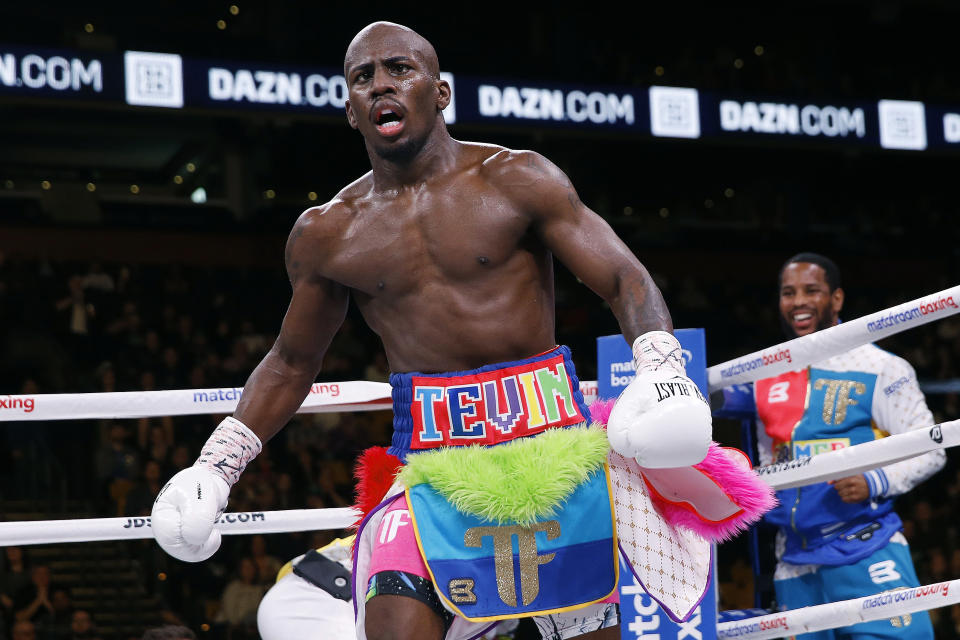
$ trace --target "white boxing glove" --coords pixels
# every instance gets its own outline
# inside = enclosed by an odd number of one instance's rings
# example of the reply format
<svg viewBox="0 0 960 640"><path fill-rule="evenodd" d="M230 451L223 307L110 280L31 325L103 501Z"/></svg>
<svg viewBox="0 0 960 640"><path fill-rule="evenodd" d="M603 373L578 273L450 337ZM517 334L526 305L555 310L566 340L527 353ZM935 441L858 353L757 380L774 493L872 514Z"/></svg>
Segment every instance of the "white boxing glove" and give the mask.
<svg viewBox="0 0 960 640"><path fill-rule="evenodd" d="M607 428L608 438L612 449L625 456L635 458L640 466L650 468L669 468L687 466L701 462L706 456L712 437L712 421L709 406L699 389L685 374L681 347L672 334L662 331L644 333L634 342L633 349L637 374L617 400L609 417Z"/></svg>
<svg viewBox="0 0 960 640"><path fill-rule="evenodd" d="M214 430L194 465L175 474L161 490L154 503L151 516L151 524L156 541L168 554L183 561L200 562L212 556L220 546L221 532L214 526L226 508L230 489L247 465L263 448L258 437L238 420L229 416Z"/></svg>

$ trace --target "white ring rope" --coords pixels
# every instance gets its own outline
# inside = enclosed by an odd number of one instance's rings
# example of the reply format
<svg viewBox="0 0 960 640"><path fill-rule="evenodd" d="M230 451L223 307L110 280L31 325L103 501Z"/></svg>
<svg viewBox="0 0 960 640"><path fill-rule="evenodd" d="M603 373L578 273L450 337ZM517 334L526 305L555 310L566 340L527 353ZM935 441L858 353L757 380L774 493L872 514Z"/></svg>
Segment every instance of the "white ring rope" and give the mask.
<svg viewBox="0 0 960 640"><path fill-rule="evenodd" d="M757 470L768 484L777 489L785 489L843 477L943 448L960 445L960 419L925 429L920 429L790 462L761 467ZM0 523L0 546L151 538L150 519L146 517L117 517L69 520L30 521ZM354 522L359 514L351 508L335 508L233 513L225 514L218 523L222 533L232 535L302 531L345 528Z"/></svg>
<svg viewBox="0 0 960 640"><path fill-rule="evenodd" d="M793 488L845 477L921 455L930 451L960 445L960 419L915 430L812 456L803 456L792 461L755 468L764 481L776 490Z"/></svg>
<svg viewBox="0 0 960 640"><path fill-rule="evenodd" d="M154 538L149 517L115 517L82 519L25 521L0 523L0 546L143 539ZM304 509L252 512L224 513L216 525L224 535L249 535L347 528L361 515L353 508L329 508L325 509Z"/></svg>
<svg viewBox="0 0 960 640"><path fill-rule="evenodd" d="M797 370L819 361L845 352L857 347L924 324L960 313L960 285L954 287L804 336L790 340L708 368L708 386L711 393L725 387L772 377L788 371Z"/></svg>
<svg viewBox="0 0 960 640"><path fill-rule="evenodd" d="M718 638L748 638L752 640L789 637L798 634L830 629L874 620L889 619L912 613L946 606L960 602L960 578L951 581L881 593L860 598L807 607L736 621L724 622L717 625Z"/></svg>
<svg viewBox="0 0 960 640"><path fill-rule="evenodd" d="M206 414L232 414L236 408L243 390L241 386L228 388L119 392L19 395L0 396L0 421L20 421L94 419L106 418L111 419L154 417ZM347 381L343 382L314 383L298 413L379 410L392 408L391 389L388 383L365 381Z"/></svg>
<svg viewBox="0 0 960 640"><path fill-rule="evenodd" d="M151 391L21 395L0 395L0 421L32 421L86 419L122 419L207 414L232 414L236 408L243 390L241 386L224 388ZM314 384L297 413L388 410L392 408L391 386L387 383L364 381L345 381ZM580 388L588 404L597 397L597 381L581 381Z"/></svg>

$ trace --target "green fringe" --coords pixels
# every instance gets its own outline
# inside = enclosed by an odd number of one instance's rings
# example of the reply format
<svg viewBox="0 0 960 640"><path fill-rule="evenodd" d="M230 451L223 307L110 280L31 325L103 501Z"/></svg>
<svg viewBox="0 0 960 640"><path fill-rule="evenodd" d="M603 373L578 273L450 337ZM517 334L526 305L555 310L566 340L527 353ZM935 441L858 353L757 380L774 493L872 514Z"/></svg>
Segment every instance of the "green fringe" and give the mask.
<svg viewBox="0 0 960 640"><path fill-rule="evenodd" d="M481 446L451 447L409 456L398 478L408 487L428 483L462 513L501 523L512 522L527 525L555 514L555 509L581 484L605 464L609 445L605 430L594 427L572 427L563 429L551 429L535 437L522 438L502 445L487 447Z"/></svg>

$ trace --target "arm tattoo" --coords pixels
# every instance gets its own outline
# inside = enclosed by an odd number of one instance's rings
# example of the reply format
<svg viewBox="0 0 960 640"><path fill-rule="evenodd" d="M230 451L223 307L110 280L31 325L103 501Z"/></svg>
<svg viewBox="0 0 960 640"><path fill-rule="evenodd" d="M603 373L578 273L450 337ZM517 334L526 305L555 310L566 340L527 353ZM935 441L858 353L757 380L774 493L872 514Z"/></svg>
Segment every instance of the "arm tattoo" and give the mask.
<svg viewBox="0 0 960 640"><path fill-rule="evenodd" d="M643 277L636 277L620 283L621 291L617 301L612 308L620 324L624 335L632 340L644 333L654 330L672 330L672 323L669 312L660 294L649 275Z"/></svg>
<svg viewBox="0 0 960 640"><path fill-rule="evenodd" d="M298 260L293 260L293 254L294 246L303 234L303 229L299 225L292 233L287 245L285 253L285 262L291 283L295 283L299 276L299 268L300 264Z"/></svg>
<svg viewBox="0 0 960 640"><path fill-rule="evenodd" d="M555 178L566 187L572 189L573 185L569 178L559 167L548 162L544 162L540 156L531 153L527 158L527 166L532 169L549 177Z"/></svg>

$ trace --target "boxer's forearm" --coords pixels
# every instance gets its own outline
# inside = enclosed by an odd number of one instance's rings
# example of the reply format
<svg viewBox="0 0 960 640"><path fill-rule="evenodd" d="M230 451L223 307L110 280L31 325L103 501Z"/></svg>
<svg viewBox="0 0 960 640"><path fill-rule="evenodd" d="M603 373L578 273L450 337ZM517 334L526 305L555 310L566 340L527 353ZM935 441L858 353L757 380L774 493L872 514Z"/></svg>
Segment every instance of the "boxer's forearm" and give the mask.
<svg viewBox="0 0 960 640"><path fill-rule="evenodd" d="M301 406L319 370L319 365L309 361L293 362L284 358L273 348L253 371L244 386L243 392L234 417L242 422L258 436L262 442L266 442L286 424Z"/></svg>
<svg viewBox="0 0 960 640"><path fill-rule="evenodd" d="M607 300L619 324L628 344L632 344L637 337L649 331L674 331L671 317L661 293L646 269L640 266L639 270L635 268L624 269L618 275L616 281L616 293Z"/></svg>

